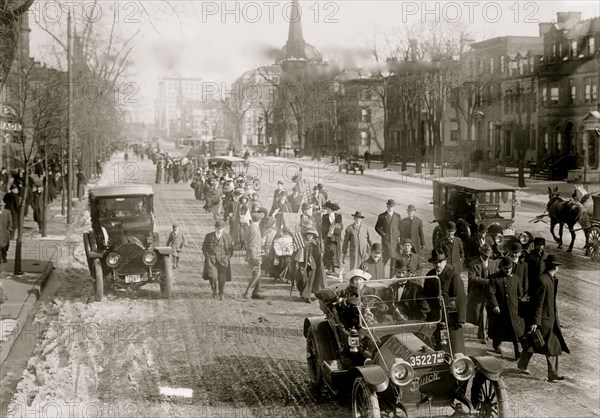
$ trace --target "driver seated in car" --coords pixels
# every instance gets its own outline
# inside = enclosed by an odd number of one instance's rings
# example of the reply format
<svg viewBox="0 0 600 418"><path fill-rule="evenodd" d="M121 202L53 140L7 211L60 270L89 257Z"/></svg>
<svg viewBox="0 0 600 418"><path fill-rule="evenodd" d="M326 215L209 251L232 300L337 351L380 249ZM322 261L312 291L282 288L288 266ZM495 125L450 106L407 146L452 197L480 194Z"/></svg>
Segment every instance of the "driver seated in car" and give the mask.
<svg viewBox="0 0 600 418"><path fill-rule="evenodd" d="M424 321L431 310L423 292L423 288L416 279L412 280L398 280L389 287L393 289L394 297L394 303L393 316L395 321L418 320ZM408 260L404 258L396 260L395 267L395 274L396 278L412 277L413 275L408 267Z"/></svg>

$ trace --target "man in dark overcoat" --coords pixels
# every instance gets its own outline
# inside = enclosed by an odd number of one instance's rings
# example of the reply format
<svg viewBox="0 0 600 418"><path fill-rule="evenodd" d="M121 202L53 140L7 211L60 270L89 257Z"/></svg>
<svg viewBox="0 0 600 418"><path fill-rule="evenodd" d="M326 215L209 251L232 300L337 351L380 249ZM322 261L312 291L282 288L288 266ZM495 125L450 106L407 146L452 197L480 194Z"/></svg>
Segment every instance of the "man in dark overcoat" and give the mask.
<svg viewBox="0 0 600 418"><path fill-rule="evenodd" d="M453 268L455 273L460 277L462 271L464 258L464 253L462 241L460 238L455 236L456 230L456 224L451 221L447 223L446 233L446 237L441 241L440 245L447 258L447 263Z"/></svg>
<svg viewBox="0 0 600 418"><path fill-rule="evenodd" d="M544 249L545 243L545 239L541 237L536 237L534 240L534 248L532 252L528 254L527 260L528 270L528 277L531 282L535 282L542 274L544 269L544 265L543 261L546 255Z"/></svg>
<svg viewBox="0 0 600 418"><path fill-rule="evenodd" d="M400 224L401 226L401 216L393 210L396 204L394 200L390 199L386 202L387 210L379 215L375 226L375 230L382 238L383 255L382 260L384 267L390 260L390 277L393 277L393 272L395 264L395 261L398 257L397 249L401 233Z"/></svg>
<svg viewBox="0 0 600 418"><path fill-rule="evenodd" d="M213 298L217 298L217 293L219 299L223 300L224 289L225 283L232 280L230 260L234 251L233 241L229 235L223 231L225 223L221 220L215 221L215 231L207 234L203 242L202 251L205 259L203 273L203 278L210 282L213 294Z"/></svg>
<svg viewBox="0 0 600 418"><path fill-rule="evenodd" d="M518 314L518 303L523 294L519 278L512 271L514 264L512 257L504 257L500 260L499 271L490 276L489 284L488 303L491 310L489 321L489 335L492 340L494 351L501 355L502 353L500 346L503 341L512 342L514 347L515 361L521 356L518 339L524 334L524 324L522 319Z"/></svg>
<svg viewBox="0 0 600 418"><path fill-rule="evenodd" d="M421 219L415 216L416 209L414 205L410 204L407 209L407 216L401 220L401 240L408 239L412 240L412 250L417 254L421 255L425 241L423 229L423 225Z"/></svg>
<svg viewBox="0 0 600 418"><path fill-rule="evenodd" d="M427 273L426 276L438 276L441 288L440 290L437 280L433 279L426 279L424 285L424 293L428 301L431 308L427 321L435 321L440 319L439 315L440 305L437 298L440 291L447 309L448 317L448 327L450 342L453 354L460 353L464 354L465 348L464 337L462 328L466 320L467 300L464 288L464 284L460 277L447 262L446 254L437 249L433 249L431 257L428 261L433 264L434 268ZM450 301L456 308L449 307Z"/></svg>
<svg viewBox="0 0 600 418"><path fill-rule="evenodd" d="M531 347L524 351L518 363L518 369L525 374L530 374L527 368L530 360L534 352L546 355L548 371L548 381L553 382L565 379L565 376L559 374L558 369L558 357L563 352L570 353L562 334L556 304L556 298L558 287L558 281L557 274L561 263L557 261L553 254L549 254L546 259L544 272L530 290L532 307L530 320L532 324L530 328L532 332L539 328L545 344L540 350L535 350Z"/></svg>
<svg viewBox="0 0 600 418"><path fill-rule="evenodd" d="M409 238L402 238L402 242L399 259L404 259L406 262L408 270L415 276L419 276L422 270L421 261L421 256L417 253L413 252L413 241Z"/></svg>
<svg viewBox="0 0 600 418"><path fill-rule="evenodd" d="M297 261L296 278L296 285L302 300L307 303L311 303L311 294L317 293L326 287L326 278L324 264L321 255L320 243L318 237L318 233L316 229L307 229L304 234L304 248L300 250L300 257Z"/></svg>
<svg viewBox="0 0 600 418"><path fill-rule="evenodd" d="M385 266L382 261L382 245L379 243L373 243L371 248L370 257L362 263L359 269L369 273L372 276L373 280L380 280L385 279L385 271L384 273Z"/></svg>
<svg viewBox="0 0 600 418"><path fill-rule="evenodd" d="M486 244L490 246L490 248L495 244L491 236L487 234L488 227L483 224L479 224L476 234L470 237L466 240L464 249L466 261L468 267L472 261L479 259L480 255L480 247Z"/></svg>
<svg viewBox="0 0 600 418"><path fill-rule="evenodd" d="M528 266L524 259L523 255L523 250L522 245L518 242L513 242L508 245L506 255L513 259L514 266L512 272L518 277L523 291L523 295L527 294L529 286L528 271Z"/></svg>
<svg viewBox="0 0 600 418"><path fill-rule="evenodd" d="M483 345L488 341L485 332L487 326L488 312L486 308L486 303L489 290L489 277L498 271L498 261L491 259L493 253L489 244L485 244L479 249L480 257L469 264L468 275L467 322L478 326L477 337Z"/></svg>

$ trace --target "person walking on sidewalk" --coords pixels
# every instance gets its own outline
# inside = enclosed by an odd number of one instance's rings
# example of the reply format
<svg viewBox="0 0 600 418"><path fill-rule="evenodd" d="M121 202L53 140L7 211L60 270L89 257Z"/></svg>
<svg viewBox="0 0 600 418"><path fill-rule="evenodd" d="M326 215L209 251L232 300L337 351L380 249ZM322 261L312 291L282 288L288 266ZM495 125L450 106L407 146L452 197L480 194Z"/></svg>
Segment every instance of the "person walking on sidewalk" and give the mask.
<svg viewBox="0 0 600 418"><path fill-rule="evenodd" d="M80 168L79 168L76 175L77 181L77 194L79 201L83 201L83 197L85 192L85 188L86 180L85 176L81 170Z"/></svg>
<svg viewBox="0 0 600 418"><path fill-rule="evenodd" d="M242 296L245 300L251 298L255 299L264 299L260 293L261 263L262 265L262 238L259 225L261 214L253 213L251 216L251 220L245 232L246 260L251 268L252 274L251 279L245 291ZM248 293L252 291L251 296Z"/></svg>
<svg viewBox="0 0 600 418"><path fill-rule="evenodd" d="M5 210L9 211L12 216L12 224L13 228L10 235L11 241L15 236L15 232L18 228L18 215L20 200L18 187L15 184L11 185L9 193L5 194L2 199L5 206Z"/></svg>
<svg viewBox="0 0 600 418"><path fill-rule="evenodd" d="M230 282L232 278L230 260L233 255L234 251L233 241L229 235L223 231L225 223L221 220L216 220L215 225L215 231L208 233L205 237L202 247L202 252L204 256L203 279L209 281L212 289L213 298L223 299L225 283Z"/></svg>
<svg viewBox="0 0 600 418"><path fill-rule="evenodd" d="M171 233L170 233L167 241L166 246L170 246L172 249L173 266L172 267L173 269L177 269L179 262L181 252L183 248L187 246L187 240L184 235L179 232L179 224L173 224Z"/></svg>
<svg viewBox="0 0 600 418"><path fill-rule="evenodd" d="M545 260L545 271L531 287L530 291L532 307L529 320L531 332L540 331L545 343L541 349L535 350L531 346L521 354L518 364L518 369L525 374L531 374L527 368L530 360L534 352L546 355L548 371L548 382L552 382L565 379L565 376L558 374L558 357L563 352L570 353L562 334L556 304L556 299L558 288L558 279L557 274L561 263L557 261L554 255L550 253Z"/></svg>
<svg viewBox="0 0 600 418"><path fill-rule="evenodd" d="M0 201L0 264L7 263L7 254L9 247L11 236L13 232L12 215L9 210L4 207L4 201Z"/></svg>

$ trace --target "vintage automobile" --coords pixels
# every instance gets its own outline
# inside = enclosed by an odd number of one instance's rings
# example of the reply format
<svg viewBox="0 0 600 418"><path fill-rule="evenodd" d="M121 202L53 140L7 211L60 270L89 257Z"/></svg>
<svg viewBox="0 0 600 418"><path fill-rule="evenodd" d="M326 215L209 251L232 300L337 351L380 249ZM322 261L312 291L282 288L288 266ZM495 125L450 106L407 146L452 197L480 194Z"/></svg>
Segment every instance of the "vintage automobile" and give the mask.
<svg viewBox="0 0 600 418"><path fill-rule="evenodd" d="M344 169L347 174L351 171L355 174L358 170L363 176L365 167L362 161L358 157L348 156L339 166L339 173Z"/></svg>
<svg viewBox="0 0 600 418"><path fill-rule="evenodd" d="M89 270L95 283L95 301L102 301L106 281L114 286L124 288L129 287L135 289L150 283L159 283L163 298L170 298L172 284L171 247L158 247L159 241L153 210L153 186L138 184L120 184L89 189L89 204L92 229L82 235Z"/></svg>
<svg viewBox="0 0 600 418"><path fill-rule="evenodd" d="M508 391L502 377L503 368L499 360L492 356L466 356L452 352L446 325L449 311L441 295L439 278L432 276L368 281L357 298L331 298L331 294L338 295L348 284L343 282L317 294L326 317L305 318L303 330L306 339L308 371L313 389L319 393L325 388L340 397L351 397L352 417L407 416L425 411L416 411L422 408L451 408L460 413L466 412L488 417L508 417ZM470 395L466 394L470 382Z"/></svg>
<svg viewBox="0 0 600 418"><path fill-rule="evenodd" d="M517 202L516 201L515 188L499 183L477 178L455 179L446 181L438 180L433 180L433 201L432 199L434 218L438 225L434 228L432 242L435 246L445 234L445 228L448 221L457 222L457 235L464 240L477 231L478 225L483 224L488 227L488 233L499 247L503 247L507 242L518 240L524 246L530 245L532 235L527 232L517 234L513 227Z"/></svg>

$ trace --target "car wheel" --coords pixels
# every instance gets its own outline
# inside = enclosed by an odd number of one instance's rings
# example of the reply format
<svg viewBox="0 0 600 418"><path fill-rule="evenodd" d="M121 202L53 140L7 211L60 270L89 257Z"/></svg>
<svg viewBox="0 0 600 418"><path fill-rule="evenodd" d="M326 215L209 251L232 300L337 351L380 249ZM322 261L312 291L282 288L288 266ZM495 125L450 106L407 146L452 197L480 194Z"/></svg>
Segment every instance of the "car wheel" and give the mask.
<svg viewBox="0 0 600 418"><path fill-rule="evenodd" d="M91 249L90 244L89 234L85 231L83 234L83 241L85 253L86 258L90 274L93 278L94 273L93 268L93 264L91 259L90 256Z"/></svg>
<svg viewBox="0 0 600 418"><path fill-rule="evenodd" d="M102 302L103 298L104 288L104 279L101 265L100 260L97 259L93 260L94 275L93 273L95 285L95 302Z"/></svg>
<svg viewBox="0 0 600 418"><path fill-rule="evenodd" d="M314 331L311 327L307 332L306 341L306 350L307 362L310 380L314 391L318 393L323 389L324 383L321 366L322 360L319 355L317 347L317 340Z"/></svg>
<svg viewBox="0 0 600 418"><path fill-rule="evenodd" d="M354 380L352 392L352 403L353 417L360 418L380 418L381 416L377 394L369 388L363 377L359 377Z"/></svg>
<svg viewBox="0 0 600 418"><path fill-rule="evenodd" d="M500 418L507 417L509 412L508 399L508 390L501 376L497 381L489 380L483 373L477 372L473 379L471 391L471 401L475 410L480 417L496 417Z"/></svg>
<svg viewBox="0 0 600 418"><path fill-rule="evenodd" d="M160 282L161 296L165 299L170 299L172 286L172 271L171 256L163 256L163 269L162 269Z"/></svg>

